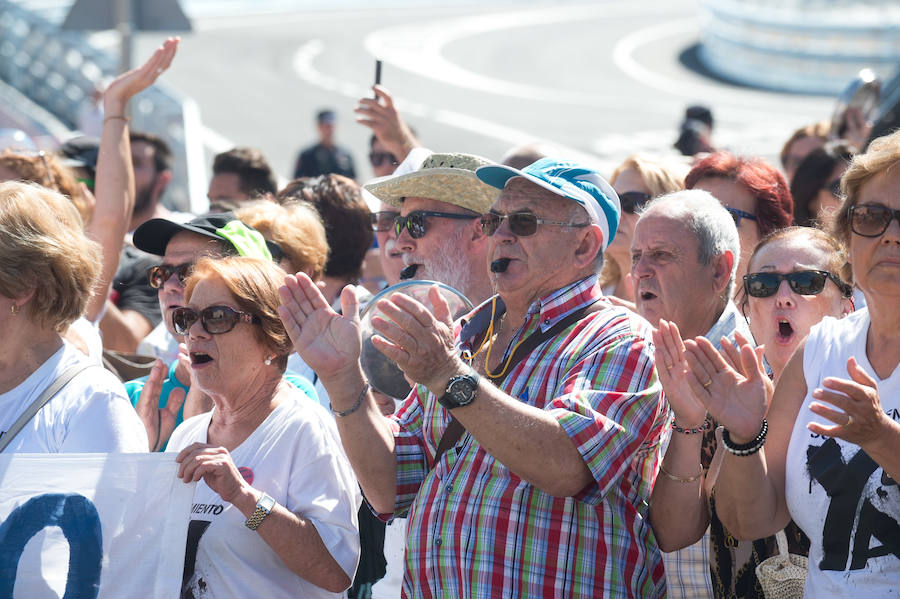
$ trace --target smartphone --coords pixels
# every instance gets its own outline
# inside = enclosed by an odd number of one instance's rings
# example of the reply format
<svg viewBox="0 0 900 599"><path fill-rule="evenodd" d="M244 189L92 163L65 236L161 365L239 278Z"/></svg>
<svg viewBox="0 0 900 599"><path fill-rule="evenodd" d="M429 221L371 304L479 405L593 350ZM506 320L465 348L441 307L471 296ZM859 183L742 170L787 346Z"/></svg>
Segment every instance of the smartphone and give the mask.
<svg viewBox="0 0 900 599"><path fill-rule="evenodd" d="M374 84L378 86L381 82L382 61L376 58L375 65L375 73ZM376 100L378 95L375 95Z"/></svg>

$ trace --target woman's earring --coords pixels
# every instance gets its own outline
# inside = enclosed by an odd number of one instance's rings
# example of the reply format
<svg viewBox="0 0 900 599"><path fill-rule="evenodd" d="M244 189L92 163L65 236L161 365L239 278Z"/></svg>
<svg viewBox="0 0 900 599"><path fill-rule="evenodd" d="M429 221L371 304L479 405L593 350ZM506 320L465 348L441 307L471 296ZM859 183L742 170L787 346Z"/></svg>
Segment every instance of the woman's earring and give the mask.
<svg viewBox="0 0 900 599"><path fill-rule="evenodd" d="M274 357L270 356L266 358L264 362L266 366L271 365L271 363L273 358Z"/></svg>
<svg viewBox="0 0 900 599"><path fill-rule="evenodd" d="M12 305L11 303L11 314L16 316L19 312L20 308L17 304L13 303Z"/></svg>

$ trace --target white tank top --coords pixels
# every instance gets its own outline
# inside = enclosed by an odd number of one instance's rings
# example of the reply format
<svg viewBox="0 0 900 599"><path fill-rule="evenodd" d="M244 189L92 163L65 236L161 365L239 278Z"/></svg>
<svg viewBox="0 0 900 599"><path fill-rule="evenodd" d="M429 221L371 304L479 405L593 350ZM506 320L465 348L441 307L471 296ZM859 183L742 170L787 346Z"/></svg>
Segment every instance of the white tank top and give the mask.
<svg viewBox="0 0 900 599"><path fill-rule="evenodd" d="M896 368L886 380L879 379L870 364L865 349L870 322L868 309L862 309L841 320L828 317L812 329L806 343L803 363L807 393L794 425L788 450L786 472L786 499L791 516L810 539L809 570L805 591L806 598L855 597L900 597L900 487L858 445L813 434L805 426L811 421L833 424L809 411L813 390L822 386L821 381L828 376L850 379L846 364L852 355L864 370L877 381L882 408L896 421L900 421L900 368Z"/></svg>

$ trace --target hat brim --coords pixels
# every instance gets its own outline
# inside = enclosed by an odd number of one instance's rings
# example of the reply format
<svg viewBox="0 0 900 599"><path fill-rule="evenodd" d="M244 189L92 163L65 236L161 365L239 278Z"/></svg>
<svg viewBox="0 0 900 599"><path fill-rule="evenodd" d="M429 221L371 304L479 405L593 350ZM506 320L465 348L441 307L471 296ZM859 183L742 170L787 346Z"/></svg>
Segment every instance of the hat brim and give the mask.
<svg viewBox="0 0 900 599"><path fill-rule="evenodd" d="M487 165L477 168L476 174L479 179L485 183L499 190L503 190L510 178L517 177L522 177L559 196L565 198L575 201L583 205L584 198L580 197L575 197L567 193L563 190L541 179L519 170L505 165Z"/></svg>
<svg viewBox="0 0 900 599"><path fill-rule="evenodd" d="M186 224L182 224L160 218L147 220L134 231L132 242L139 250L155 255L163 256L170 240L178 233L186 231L191 232L222 242L227 242L222 238L208 231Z"/></svg>
<svg viewBox="0 0 900 599"><path fill-rule="evenodd" d="M481 181L473 171L454 168L429 168L396 177L390 177L365 185L365 189L380 200L398 208L402 207L403 199L407 197L422 197L452 204L481 214L487 212L496 200L499 194L495 188Z"/></svg>

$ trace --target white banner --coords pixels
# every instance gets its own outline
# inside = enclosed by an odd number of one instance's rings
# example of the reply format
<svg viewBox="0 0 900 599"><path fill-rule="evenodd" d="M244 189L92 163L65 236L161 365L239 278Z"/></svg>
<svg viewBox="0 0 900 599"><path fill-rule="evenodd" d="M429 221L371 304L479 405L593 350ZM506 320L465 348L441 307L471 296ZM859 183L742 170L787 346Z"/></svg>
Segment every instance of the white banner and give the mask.
<svg viewBox="0 0 900 599"><path fill-rule="evenodd" d="M174 454L0 454L0 599L15 598L41 599L62 597L78 599L138 597L176 599L180 593L187 529L195 484L184 484L178 477Z"/></svg>

